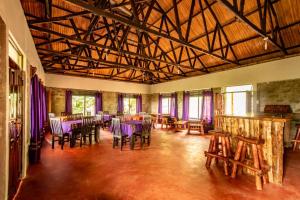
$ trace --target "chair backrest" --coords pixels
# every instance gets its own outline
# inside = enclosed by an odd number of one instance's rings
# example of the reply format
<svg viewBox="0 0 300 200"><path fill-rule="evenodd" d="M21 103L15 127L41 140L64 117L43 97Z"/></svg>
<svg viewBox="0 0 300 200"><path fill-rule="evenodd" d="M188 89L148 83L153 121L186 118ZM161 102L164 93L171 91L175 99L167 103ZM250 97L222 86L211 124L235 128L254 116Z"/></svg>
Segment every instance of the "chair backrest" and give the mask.
<svg viewBox="0 0 300 200"><path fill-rule="evenodd" d="M55 114L53 113L48 113L49 120L50 118L54 118L55 116Z"/></svg>
<svg viewBox="0 0 300 200"><path fill-rule="evenodd" d="M103 121L103 113L101 114L96 114L95 116L95 120L99 121Z"/></svg>
<svg viewBox="0 0 300 200"><path fill-rule="evenodd" d="M99 115L103 115L105 113L102 111L98 111L97 115L98 114Z"/></svg>
<svg viewBox="0 0 300 200"><path fill-rule="evenodd" d="M125 121L129 121L132 120L132 115L128 114L124 114L126 115L123 115Z"/></svg>
<svg viewBox="0 0 300 200"><path fill-rule="evenodd" d="M117 111L117 116L121 116L125 114L124 113L119 111Z"/></svg>
<svg viewBox="0 0 300 200"><path fill-rule="evenodd" d="M71 113L63 112L61 112L61 116L66 116L71 115Z"/></svg>
<svg viewBox="0 0 300 200"><path fill-rule="evenodd" d="M120 121L122 121L118 118L112 118L112 124L111 126L113 135L121 135L121 125Z"/></svg>
<svg viewBox="0 0 300 200"><path fill-rule="evenodd" d="M60 118L51 118L50 121L50 125L52 134L59 135L57 136L62 136L63 134L63 132Z"/></svg>
<svg viewBox="0 0 300 200"><path fill-rule="evenodd" d="M144 115L143 117L143 121L145 121L151 123L152 116L150 115Z"/></svg>
<svg viewBox="0 0 300 200"><path fill-rule="evenodd" d="M82 128L81 126L83 134L87 134L91 132L93 128L94 124L94 117L89 116L85 116L84 118L83 116L82 123Z"/></svg>
<svg viewBox="0 0 300 200"><path fill-rule="evenodd" d="M151 120L149 121L143 121L142 126L142 133L145 134L150 134L151 133L152 125Z"/></svg>

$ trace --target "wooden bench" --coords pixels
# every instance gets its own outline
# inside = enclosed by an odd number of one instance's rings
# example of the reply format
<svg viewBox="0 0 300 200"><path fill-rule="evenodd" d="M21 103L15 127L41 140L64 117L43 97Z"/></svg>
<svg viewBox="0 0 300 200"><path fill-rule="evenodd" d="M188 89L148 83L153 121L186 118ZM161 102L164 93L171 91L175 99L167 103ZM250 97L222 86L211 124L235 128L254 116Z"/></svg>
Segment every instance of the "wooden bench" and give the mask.
<svg viewBox="0 0 300 200"><path fill-rule="evenodd" d="M201 134L204 134L204 120L192 120L188 122L188 130L187 134L190 134L191 131L197 131Z"/></svg>

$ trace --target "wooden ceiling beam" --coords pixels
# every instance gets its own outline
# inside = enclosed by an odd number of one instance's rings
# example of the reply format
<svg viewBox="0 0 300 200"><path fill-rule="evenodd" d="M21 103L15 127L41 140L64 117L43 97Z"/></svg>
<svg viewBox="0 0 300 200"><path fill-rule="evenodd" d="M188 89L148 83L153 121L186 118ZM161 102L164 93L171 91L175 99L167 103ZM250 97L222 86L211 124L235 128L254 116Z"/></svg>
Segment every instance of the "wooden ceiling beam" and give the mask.
<svg viewBox="0 0 300 200"><path fill-rule="evenodd" d="M89 57L86 57L75 54L71 54L57 51L47 49L43 49L39 48L37 49L39 52L42 51L53 54L54 55L71 58L77 58L81 61L90 61L98 63L104 65L114 66L122 68L129 68L141 71L156 72L161 73L165 73L167 72L156 70L154 70L143 68L138 67L126 64L119 63L110 61L103 60L99 58L97 59ZM168 73L171 75L174 75L181 76L183 75L172 73ZM50 61L51 63L51 60Z"/></svg>
<svg viewBox="0 0 300 200"><path fill-rule="evenodd" d="M237 64L236 62L222 57L216 54L213 54L204 49L201 48L182 40L163 33L157 32L159 31L154 30L135 22L106 11L102 9L97 8L82 1L78 0L63 0L73 4L81 7L92 12L97 15L103 16L119 22L132 27L139 30L140 31L147 32L148 34L152 34L158 36L156 37L161 37L170 41L175 42L181 45L196 50L194 51L199 51L216 58L230 63Z"/></svg>
<svg viewBox="0 0 300 200"><path fill-rule="evenodd" d="M239 8L235 5L231 5L231 3L226 0L218 0L221 4L231 12L240 20L246 24L251 29L262 37L264 38L268 38L268 41L278 48L285 54L287 54L287 53L286 49L275 41L274 39L267 35L265 28L265 26L261 27L263 28L261 29L258 27L247 18L239 12ZM262 20L262 16L260 16L261 21ZM265 0L266 3L269 0ZM266 4L265 6L267 6Z"/></svg>
<svg viewBox="0 0 300 200"><path fill-rule="evenodd" d="M207 35L214 33L215 29L215 27L213 28L207 32L205 32L194 38L188 41L191 43L203 38L203 37L207 37ZM229 26L237 21L236 17L231 19L220 25L224 28L228 26ZM261 7L257 8L254 8L247 12L248 13L244 12L244 16L246 17L251 15L257 12L258 12L259 9L261 9ZM196 13L195 13L194 17L202 13L200 8L200 11ZM218 2L216 1L213 2L209 4L211 6ZM277 2L279 2L279 0L274 0L273 4ZM209 8L207 7L206 7L202 9L204 11ZM167 54L171 52L173 50L168 50L170 51L166 51ZM176 48L175 46L175 50L179 48L180 48L179 44ZM188 21L186 21L181 25L183 25ZM159 56L158 54L157 57Z"/></svg>
<svg viewBox="0 0 300 200"><path fill-rule="evenodd" d="M79 43L88 45L105 49L110 51L119 52L123 54L129 55L141 58L142 59L144 59L155 62L161 62L168 65L174 65L183 68L191 70L193 70L190 66L186 66L181 64L178 65L178 64L166 61L151 57L149 57L136 53L128 51L123 50L119 50L115 48L107 46L91 41L87 41L79 38L75 38L71 36L66 35L55 31L40 27L32 25L29 25L30 29L42 32L48 33L67 39L71 41L79 42Z"/></svg>
<svg viewBox="0 0 300 200"><path fill-rule="evenodd" d="M49 23L61 21L67 20L73 18L77 16L82 16L87 14L91 14L90 13L89 11L81 11L83 12L79 12L70 14L63 16L57 17L53 17L46 19L29 20L28 21L29 24L36 24Z"/></svg>

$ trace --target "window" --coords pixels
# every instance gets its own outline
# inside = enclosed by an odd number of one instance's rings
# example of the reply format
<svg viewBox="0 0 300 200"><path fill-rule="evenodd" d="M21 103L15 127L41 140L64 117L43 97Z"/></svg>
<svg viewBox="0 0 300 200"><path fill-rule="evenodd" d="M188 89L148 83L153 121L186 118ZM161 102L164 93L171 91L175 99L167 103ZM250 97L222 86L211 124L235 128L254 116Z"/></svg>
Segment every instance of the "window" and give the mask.
<svg viewBox="0 0 300 200"><path fill-rule="evenodd" d="M171 98L169 97L163 97L162 100L162 114L170 114L171 100Z"/></svg>
<svg viewBox="0 0 300 200"><path fill-rule="evenodd" d="M82 113L86 116L90 116L95 115L95 97L93 96L87 96L77 95L73 95L72 98L72 113L74 114L78 113Z"/></svg>
<svg viewBox="0 0 300 200"><path fill-rule="evenodd" d="M23 64L23 58L22 54L15 43L14 42L10 37L9 42L8 48L9 52L9 56L22 70Z"/></svg>
<svg viewBox="0 0 300 200"><path fill-rule="evenodd" d="M201 119L202 117L202 111L203 97L200 95L196 95L198 96L190 96L189 101L189 119Z"/></svg>
<svg viewBox="0 0 300 200"><path fill-rule="evenodd" d="M131 114L136 114L136 104L137 106L136 98L132 97L124 97L123 101L124 105L124 113Z"/></svg>
<svg viewBox="0 0 300 200"><path fill-rule="evenodd" d="M229 115L242 116L246 115L250 110L251 112L251 106L252 98L251 100L252 89L252 85L244 85L242 86L226 87L225 100L225 114Z"/></svg>

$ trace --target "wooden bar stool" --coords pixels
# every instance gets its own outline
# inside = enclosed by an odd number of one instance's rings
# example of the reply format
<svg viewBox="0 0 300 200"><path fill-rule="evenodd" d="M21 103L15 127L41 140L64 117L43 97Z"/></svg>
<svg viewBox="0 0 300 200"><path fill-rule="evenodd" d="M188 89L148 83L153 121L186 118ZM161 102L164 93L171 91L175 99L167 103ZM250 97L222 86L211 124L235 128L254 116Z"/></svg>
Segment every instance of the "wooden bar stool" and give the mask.
<svg viewBox="0 0 300 200"><path fill-rule="evenodd" d="M300 124L296 124L296 129L297 127L296 131L296 135L294 140L292 140L293 144L293 150L294 152L297 148L299 142L300 144Z"/></svg>
<svg viewBox="0 0 300 200"><path fill-rule="evenodd" d="M219 130L214 130L216 131L209 131L212 135L211 137L208 151L205 151L205 155L207 158L206 163L206 167L209 169L213 158L215 158L217 164L218 160L218 159L223 160L223 163L225 175L228 175L229 173L229 158L231 157L230 144L230 134L226 133L223 132Z"/></svg>
<svg viewBox="0 0 300 200"><path fill-rule="evenodd" d="M234 159L229 159L232 164L232 173L230 177L235 178L237 173L238 167L239 166L255 172L256 180L256 186L257 190L262 190L262 177L263 179L263 183L266 184L267 182L267 176L268 166L264 163L262 149L262 145L264 144L264 140L262 139L257 139L249 138L241 136L237 136L238 142L237 148L235 154ZM247 157L247 147L251 147L250 148L252 152L252 156L251 159Z"/></svg>

